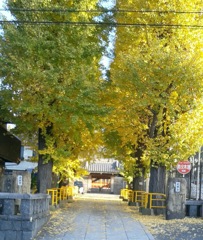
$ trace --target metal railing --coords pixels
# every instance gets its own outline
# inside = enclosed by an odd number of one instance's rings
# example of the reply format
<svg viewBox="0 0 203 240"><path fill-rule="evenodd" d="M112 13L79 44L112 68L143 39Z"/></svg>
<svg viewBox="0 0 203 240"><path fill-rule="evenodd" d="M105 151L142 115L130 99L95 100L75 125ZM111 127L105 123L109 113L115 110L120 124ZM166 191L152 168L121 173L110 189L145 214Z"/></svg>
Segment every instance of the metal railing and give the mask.
<svg viewBox="0 0 203 240"><path fill-rule="evenodd" d="M161 193L142 193L141 207L146 208L152 209L157 208L166 208L166 195Z"/></svg>
<svg viewBox="0 0 203 240"><path fill-rule="evenodd" d="M128 189L121 189L120 197L124 199L122 200L127 200L131 202L135 202L140 204L141 207L146 208L151 208L149 209L156 208L166 208L166 195L161 193L147 193L144 191L136 191Z"/></svg>
<svg viewBox="0 0 203 240"><path fill-rule="evenodd" d="M51 197L51 198L50 202L52 206L57 205L58 202L57 189L47 189L47 195L48 193Z"/></svg>
<svg viewBox="0 0 203 240"><path fill-rule="evenodd" d="M121 194L120 195L122 199L123 197L123 200L128 200L128 193L129 189L121 189Z"/></svg>
<svg viewBox="0 0 203 240"><path fill-rule="evenodd" d="M148 193L149 199L149 206L150 210L152 208L166 208L166 195L161 193ZM154 204L155 203L157 204Z"/></svg>
<svg viewBox="0 0 203 240"><path fill-rule="evenodd" d="M141 207L146 208L147 208L148 202L148 193L144 192L142 193L141 194Z"/></svg>
<svg viewBox="0 0 203 240"><path fill-rule="evenodd" d="M68 199L70 197L74 197L77 193L77 189L73 186L64 186L60 188L55 188L47 189L47 193L51 196L50 205L54 206L54 205L56 206L60 201Z"/></svg>

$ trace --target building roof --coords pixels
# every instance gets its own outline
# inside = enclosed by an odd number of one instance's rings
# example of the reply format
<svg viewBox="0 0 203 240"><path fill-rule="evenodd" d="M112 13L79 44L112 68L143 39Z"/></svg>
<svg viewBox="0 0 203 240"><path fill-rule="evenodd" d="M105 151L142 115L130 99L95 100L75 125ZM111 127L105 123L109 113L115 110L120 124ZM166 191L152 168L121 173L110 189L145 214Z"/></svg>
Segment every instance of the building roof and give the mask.
<svg viewBox="0 0 203 240"><path fill-rule="evenodd" d="M112 174L112 173L116 174L114 173L119 173L119 164L117 160L105 160L107 161L101 160L103 161L97 161L86 165L86 170L91 173L107 173Z"/></svg>
<svg viewBox="0 0 203 240"><path fill-rule="evenodd" d="M11 170L24 171L28 170L26 171L31 171L37 167L38 165L38 163L34 162L25 161L21 161L19 164L11 163L5 163L5 169L7 170Z"/></svg>

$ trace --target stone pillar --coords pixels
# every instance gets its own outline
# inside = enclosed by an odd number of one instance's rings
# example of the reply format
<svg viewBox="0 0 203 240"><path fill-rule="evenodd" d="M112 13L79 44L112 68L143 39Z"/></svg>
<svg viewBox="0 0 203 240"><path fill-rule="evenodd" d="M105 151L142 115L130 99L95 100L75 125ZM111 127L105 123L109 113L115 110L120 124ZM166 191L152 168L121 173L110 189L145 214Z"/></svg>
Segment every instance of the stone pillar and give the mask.
<svg viewBox="0 0 203 240"><path fill-rule="evenodd" d="M87 190L88 192L91 191L92 185L92 179L91 175L88 176L87 185Z"/></svg>
<svg viewBox="0 0 203 240"><path fill-rule="evenodd" d="M183 178L169 178L168 183L167 195L166 204L166 220L177 219L181 219L185 217L185 212L186 194L186 180Z"/></svg>
<svg viewBox="0 0 203 240"><path fill-rule="evenodd" d="M114 193L114 176L111 176L111 179L110 183L111 191L110 189L111 193Z"/></svg>
<svg viewBox="0 0 203 240"><path fill-rule="evenodd" d="M11 216L9 215L14 215L15 213L15 200L13 199L4 199L3 206L3 215L7 215Z"/></svg>
<svg viewBox="0 0 203 240"><path fill-rule="evenodd" d="M23 217L28 218L30 218L33 214L33 201L32 201L29 199L21 199L21 204L20 211L23 216Z"/></svg>
<svg viewBox="0 0 203 240"><path fill-rule="evenodd" d="M124 187L123 177L116 177L115 175L114 180L114 191L113 189L114 194L120 194L121 189L125 188Z"/></svg>

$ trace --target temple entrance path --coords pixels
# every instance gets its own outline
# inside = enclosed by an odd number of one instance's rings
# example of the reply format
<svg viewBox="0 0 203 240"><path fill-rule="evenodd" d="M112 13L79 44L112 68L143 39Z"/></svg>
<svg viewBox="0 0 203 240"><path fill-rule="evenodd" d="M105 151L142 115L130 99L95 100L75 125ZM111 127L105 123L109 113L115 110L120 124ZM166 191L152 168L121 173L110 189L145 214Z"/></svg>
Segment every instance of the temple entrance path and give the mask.
<svg viewBox="0 0 203 240"><path fill-rule="evenodd" d="M64 204L63 207L54 211L48 223L40 231L35 239L38 240L154 240L153 237L139 221L134 218L130 212L126 211L126 207L127 203L124 203L120 200L118 195L108 194L83 194L85 195L80 195L71 203Z"/></svg>

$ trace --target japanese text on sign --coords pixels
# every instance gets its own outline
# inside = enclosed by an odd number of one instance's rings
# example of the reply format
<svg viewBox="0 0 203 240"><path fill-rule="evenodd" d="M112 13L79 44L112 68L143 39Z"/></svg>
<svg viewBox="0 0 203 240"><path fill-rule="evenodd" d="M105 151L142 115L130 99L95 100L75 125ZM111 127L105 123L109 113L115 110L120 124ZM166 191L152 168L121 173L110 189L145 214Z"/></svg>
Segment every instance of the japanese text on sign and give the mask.
<svg viewBox="0 0 203 240"><path fill-rule="evenodd" d="M177 166L177 171L182 174L186 174L190 172L191 168L191 163L188 161L181 161L183 162L179 162Z"/></svg>

